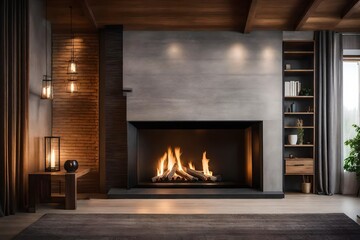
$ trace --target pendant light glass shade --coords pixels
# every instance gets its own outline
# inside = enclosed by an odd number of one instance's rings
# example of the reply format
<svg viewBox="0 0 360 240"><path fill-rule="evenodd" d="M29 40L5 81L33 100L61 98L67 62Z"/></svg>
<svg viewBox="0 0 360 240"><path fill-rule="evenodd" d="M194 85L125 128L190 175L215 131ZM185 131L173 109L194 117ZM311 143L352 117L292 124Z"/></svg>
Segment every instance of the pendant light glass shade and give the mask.
<svg viewBox="0 0 360 240"><path fill-rule="evenodd" d="M77 74L77 65L74 59L72 59L68 62L68 66L67 73L70 74ZM74 51L73 49L72 51Z"/></svg>
<svg viewBox="0 0 360 240"><path fill-rule="evenodd" d="M66 86L66 91L69 93L77 93L79 89L79 85L74 76L72 75L70 76L72 76L69 80L68 78L67 88Z"/></svg>
<svg viewBox="0 0 360 240"><path fill-rule="evenodd" d="M41 99L52 99L53 97L53 89L51 76L45 75L44 74L42 82L42 86Z"/></svg>

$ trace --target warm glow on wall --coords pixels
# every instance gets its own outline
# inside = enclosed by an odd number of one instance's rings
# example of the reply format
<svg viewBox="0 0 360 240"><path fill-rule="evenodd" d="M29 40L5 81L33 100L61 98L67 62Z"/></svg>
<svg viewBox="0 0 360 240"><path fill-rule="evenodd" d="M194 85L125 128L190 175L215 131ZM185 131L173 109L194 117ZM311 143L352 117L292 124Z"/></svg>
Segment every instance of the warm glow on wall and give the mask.
<svg viewBox="0 0 360 240"><path fill-rule="evenodd" d="M229 58L236 61L236 62L245 61L243 60L247 58L247 53L248 55L246 48L240 43L235 43L237 44L233 44L228 51L227 55L228 57Z"/></svg>
<svg viewBox="0 0 360 240"><path fill-rule="evenodd" d="M262 55L264 59L269 60L273 60L275 57L275 53L273 48L269 47L265 47L262 51Z"/></svg>
<svg viewBox="0 0 360 240"><path fill-rule="evenodd" d="M183 56L183 49L181 45L177 43L172 43L168 46L167 51L167 53L168 57L173 58L182 58Z"/></svg>

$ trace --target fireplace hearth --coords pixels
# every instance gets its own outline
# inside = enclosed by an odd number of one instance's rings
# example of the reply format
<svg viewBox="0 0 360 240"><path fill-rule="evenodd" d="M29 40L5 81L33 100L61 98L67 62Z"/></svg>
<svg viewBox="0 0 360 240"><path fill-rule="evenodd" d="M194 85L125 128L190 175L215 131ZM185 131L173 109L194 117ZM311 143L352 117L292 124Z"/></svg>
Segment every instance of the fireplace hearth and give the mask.
<svg viewBox="0 0 360 240"><path fill-rule="evenodd" d="M204 122L189 122L129 122L128 127L129 140L128 151L129 160L128 164L129 184L128 188L200 188L251 188L261 190L262 152L262 122L258 121Z"/></svg>

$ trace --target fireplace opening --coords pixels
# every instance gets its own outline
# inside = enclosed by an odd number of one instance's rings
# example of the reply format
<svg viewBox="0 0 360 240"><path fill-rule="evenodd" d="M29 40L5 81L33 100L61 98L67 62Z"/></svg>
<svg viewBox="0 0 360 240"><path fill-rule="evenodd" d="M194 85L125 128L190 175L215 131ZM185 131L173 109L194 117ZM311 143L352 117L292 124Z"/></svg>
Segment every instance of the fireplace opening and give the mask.
<svg viewBox="0 0 360 240"><path fill-rule="evenodd" d="M128 178L129 188L140 187L208 187L253 188L261 190L262 152L262 122L258 121L202 122L128 122L128 155L129 159L128 166Z"/></svg>

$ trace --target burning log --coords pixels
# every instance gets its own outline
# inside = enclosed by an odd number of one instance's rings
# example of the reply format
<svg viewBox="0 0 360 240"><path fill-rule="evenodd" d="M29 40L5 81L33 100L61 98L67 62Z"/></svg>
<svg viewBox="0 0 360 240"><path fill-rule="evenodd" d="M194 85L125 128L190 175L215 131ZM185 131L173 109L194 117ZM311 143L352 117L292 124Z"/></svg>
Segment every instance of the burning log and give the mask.
<svg viewBox="0 0 360 240"><path fill-rule="evenodd" d="M182 170L178 169L177 168L176 173L184 178L184 179L192 181L197 181L198 179L198 178L193 176Z"/></svg>
<svg viewBox="0 0 360 240"><path fill-rule="evenodd" d="M155 176L153 177L152 178L152 182L156 182L160 180L161 179L160 176Z"/></svg>
<svg viewBox="0 0 360 240"><path fill-rule="evenodd" d="M169 179L167 180L172 180L173 177L176 172L177 168L177 163L175 163L172 168L167 177Z"/></svg>
<svg viewBox="0 0 360 240"><path fill-rule="evenodd" d="M172 180L177 181L178 181L187 180L185 179L181 176L177 174L175 174L172 179Z"/></svg>
<svg viewBox="0 0 360 240"><path fill-rule="evenodd" d="M185 172L191 175L196 177L197 178L202 180L205 181L209 178L202 173L203 172L198 171L185 167L182 168L186 171Z"/></svg>
<svg viewBox="0 0 360 240"><path fill-rule="evenodd" d="M217 181L217 176L207 176L208 178L208 180L215 182Z"/></svg>
<svg viewBox="0 0 360 240"><path fill-rule="evenodd" d="M162 174L164 175L161 175L159 180L165 180L170 172L172 170L168 169Z"/></svg>

